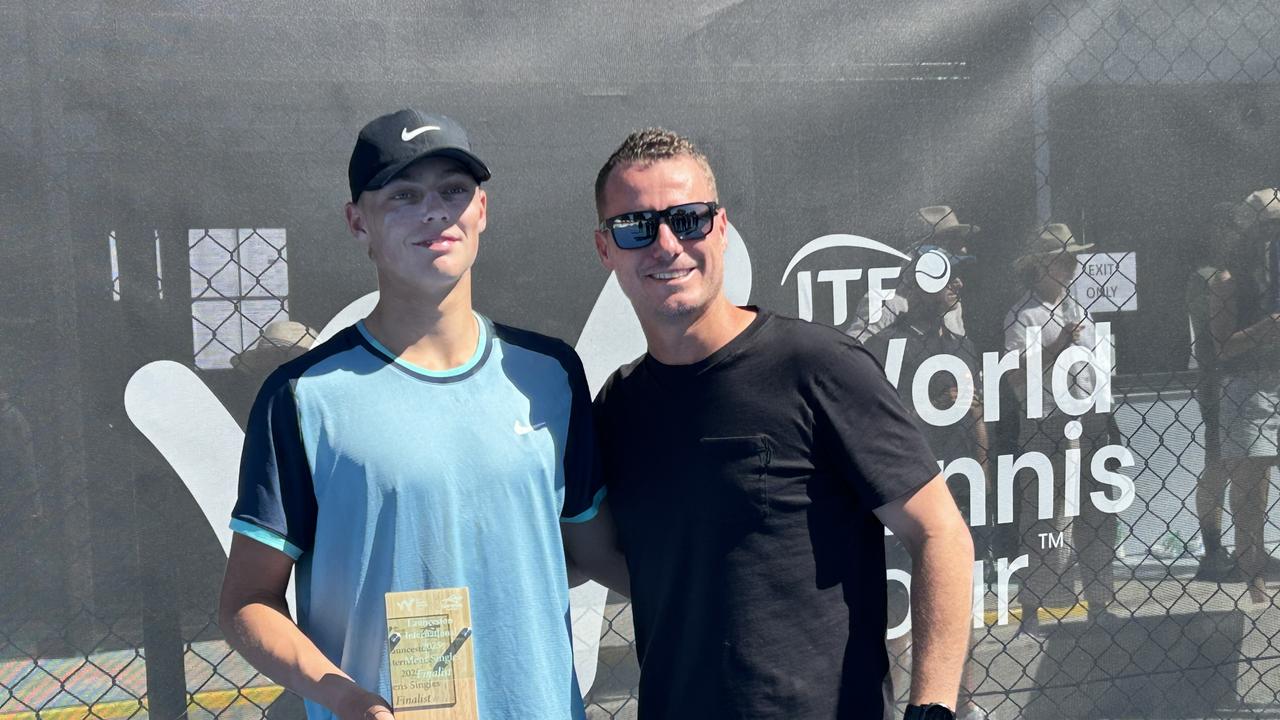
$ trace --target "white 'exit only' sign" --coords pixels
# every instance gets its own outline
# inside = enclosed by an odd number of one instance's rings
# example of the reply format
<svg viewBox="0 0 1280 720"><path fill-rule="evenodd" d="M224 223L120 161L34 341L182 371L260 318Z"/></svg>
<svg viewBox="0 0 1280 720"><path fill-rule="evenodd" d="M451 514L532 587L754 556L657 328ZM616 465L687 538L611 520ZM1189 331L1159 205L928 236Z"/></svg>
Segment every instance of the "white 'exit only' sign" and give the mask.
<svg viewBox="0 0 1280 720"><path fill-rule="evenodd" d="M1136 254L1132 252L1078 254L1079 271L1071 289L1073 297L1092 314L1136 310L1138 306L1138 297L1136 289Z"/></svg>

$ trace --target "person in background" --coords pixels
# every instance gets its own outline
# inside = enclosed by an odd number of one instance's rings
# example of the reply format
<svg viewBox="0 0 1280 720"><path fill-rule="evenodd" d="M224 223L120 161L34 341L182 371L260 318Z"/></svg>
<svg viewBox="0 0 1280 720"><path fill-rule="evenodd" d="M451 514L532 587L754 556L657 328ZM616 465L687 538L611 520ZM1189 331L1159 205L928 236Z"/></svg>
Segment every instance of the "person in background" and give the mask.
<svg viewBox="0 0 1280 720"><path fill-rule="evenodd" d="M944 463L963 458L975 458L982 470L983 493L979 497L989 497L987 457L988 439L979 390L981 360L969 339L949 329L946 318L962 300L964 267L974 262L971 256L954 256L941 247L921 243L910 250L911 260L904 270L897 292L909 300L909 310L897 316L894 322L864 343L884 368L893 365L897 375L890 377L905 408L928 442L935 457ZM923 361L943 353L962 359L967 369L969 386L975 389L969 412L958 422L940 427L926 422L917 414L913 397L914 378ZM958 720L982 720L988 716L972 697L979 684L973 659L965 664L957 713ZM950 408L958 401L959 387L953 375L944 372L933 375L927 392L934 408ZM974 497L967 477L958 474L947 484L966 517L972 518ZM911 572L910 555L897 537L886 538L886 566ZM889 587L890 623L904 618L910 603L906 587L895 581ZM887 642L897 670L909 669L910 633ZM985 549L991 541L984 529L971 527L975 547ZM889 363L891 353L896 359Z"/></svg>
<svg viewBox="0 0 1280 720"><path fill-rule="evenodd" d="M1234 567L1228 579L1246 582L1252 601L1261 603L1268 599L1265 578L1269 557L1265 544L1270 468L1277 464L1278 434L1280 430L1280 309L1273 300L1277 278L1268 276L1267 269L1280 238L1280 198L1274 188L1255 191L1236 206L1233 216L1240 235L1224 267L1210 281L1209 306L1211 331L1221 372L1222 392L1220 407L1221 466L1230 486L1236 541Z"/></svg>
<svg viewBox="0 0 1280 720"><path fill-rule="evenodd" d="M262 330L260 339L249 348L233 357L231 363L233 368L238 371L241 378L239 387L252 392L238 392L231 408L238 422L243 426L247 421L251 404L263 382L271 372L284 363L302 355L311 347L317 335L315 331L302 323L294 321L282 320L268 323Z"/></svg>
<svg viewBox="0 0 1280 720"><path fill-rule="evenodd" d="M1027 290L1005 316L1005 350L1026 353L1028 328L1039 328L1043 367L1042 388L1042 418L1021 417L1020 452L1039 451L1052 460L1054 498L1064 498L1065 454L1068 449L1080 449L1082 467L1088 467L1093 451L1108 442L1108 417L1091 411L1074 418L1059 408L1052 389L1053 366L1059 355L1072 346L1095 347L1094 325L1088 313L1071 294L1070 289L1079 269L1076 254L1093 246L1078 242L1066 225L1052 222L1032 237L1024 253L1015 262L1015 269ZM1018 489L1021 497L1020 522L1023 551L1030 555L1030 566L1019 590L1021 609L1020 631L1030 635L1041 634L1039 610L1062 601L1069 608L1077 602L1071 560L1076 558L1089 620L1110 625L1118 620L1110 608L1114 604L1113 565L1117 536L1117 520L1114 514L1100 512L1087 498L1079 503L1079 517L1071 518L1065 512L1065 503L1054 500L1052 517L1038 520L1038 477L1026 469L1018 475ZM1091 363L1077 364L1069 370L1067 391L1076 399L1091 398L1098 381ZM1025 368L1010 374L1025 409ZM1042 542L1041 534L1063 538L1060 546ZM1081 431L1074 439L1066 430L1070 427Z"/></svg>
<svg viewBox="0 0 1280 720"><path fill-rule="evenodd" d="M1224 201L1213 206L1199 257L1204 263L1191 272L1187 280L1186 296L1191 344L1189 367L1199 371L1194 395L1199 405L1204 431L1204 467L1196 488L1195 505L1204 549L1194 579L1216 582L1227 580L1232 574L1234 563L1223 545L1223 510L1228 476L1221 463L1220 412L1222 386L1218 355L1211 328L1210 285L1216 275L1223 270L1231 249L1239 244L1239 231L1232 216L1237 203Z"/></svg>
<svg viewBox="0 0 1280 720"><path fill-rule="evenodd" d="M905 233L910 249L925 244L940 247L955 256L969 256L969 242L982 231L978 225L960 223L951 207L944 205L922 207L909 217L906 223ZM872 319L871 299L869 295L862 296L854 312L853 319L845 330L846 334L859 340L865 341L894 322L897 316L907 311L910 304L906 294L894 291L883 298L878 317ZM962 305L958 301L947 314L946 325L951 332L959 336L965 336Z"/></svg>

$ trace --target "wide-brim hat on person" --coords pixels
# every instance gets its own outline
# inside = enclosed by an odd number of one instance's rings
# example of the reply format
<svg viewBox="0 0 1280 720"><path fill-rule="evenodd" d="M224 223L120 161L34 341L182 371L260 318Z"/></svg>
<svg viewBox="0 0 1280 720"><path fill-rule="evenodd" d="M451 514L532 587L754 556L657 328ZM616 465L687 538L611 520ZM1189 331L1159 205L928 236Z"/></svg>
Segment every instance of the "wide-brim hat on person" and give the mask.
<svg viewBox="0 0 1280 720"><path fill-rule="evenodd" d="M352 202L356 201L363 191L381 189L413 163L423 158L437 156L450 158L462 164L478 183L488 181L492 175L487 166L471 149L467 134L460 124L446 116L425 113L414 109L403 109L377 118L365 125L360 132L350 158L348 173Z"/></svg>
<svg viewBox="0 0 1280 720"><path fill-rule="evenodd" d="M293 321L276 321L268 324L263 330L262 337L249 349L236 355L232 360L233 367L249 372L266 372L306 352L314 342L317 333L306 325Z"/></svg>
<svg viewBox="0 0 1280 720"><path fill-rule="evenodd" d="M945 205L936 205L921 208L911 214L906 223L905 234L909 247L921 243L930 243L935 245L947 243L981 233L981 228L976 224L960 223L952 207Z"/></svg>
<svg viewBox="0 0 1280 720"><path fill-rule="evenodd" d="M1233 218L1237 227L1242 231L1247 231L1263 224L1280 221L1280 192L1273 188L1264 188L1253 192L1242 201L1236 205L1233 211Z"/></svg>
<svg viewBox="0 0 1280 720"><path fill-rule="evenodd" d="M1044 226L1030 238L1022 253L1014 262L1015 268L1022 269L1034 262L1039 262L1065 254L1075 254L1092 248L1095 244L1079 242L1066 224L1060 223L1051 223Z"/></svg>

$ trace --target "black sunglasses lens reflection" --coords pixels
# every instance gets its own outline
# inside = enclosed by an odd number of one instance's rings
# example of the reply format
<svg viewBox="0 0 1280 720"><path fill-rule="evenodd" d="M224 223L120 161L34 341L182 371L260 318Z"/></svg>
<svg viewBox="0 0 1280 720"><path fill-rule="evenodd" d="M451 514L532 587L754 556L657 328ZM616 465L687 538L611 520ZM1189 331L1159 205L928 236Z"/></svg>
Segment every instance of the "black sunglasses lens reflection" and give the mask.
<svg viewBox="0 0 1280 720"><path fill-rule="evenodd" d="M649 212L642 212L620 216L611 221L611 230L614 241L623 249L637 249L651 244L657 235L658 220L657 213Z"/></svg>
<svg viewBox="0 0 1280 720"><path fill-rule="evenodd" d="M659 223L664 220L677 239L684 241L701 239L710 232L714 217L715 209L710 203L689 203L668 208L663 211L643 211L621 215L606 221L615 242L621 249L638 249L650 245L657 237Z"/></svg>
<svg viewBox="0 0 1280 720"><path fill-rule="evenodd" d="M698 232L707 216L705 205L699 208L686 206L681 208L673 208L668 211L668 224L674 234L680 239L689 239Z"/></svg>

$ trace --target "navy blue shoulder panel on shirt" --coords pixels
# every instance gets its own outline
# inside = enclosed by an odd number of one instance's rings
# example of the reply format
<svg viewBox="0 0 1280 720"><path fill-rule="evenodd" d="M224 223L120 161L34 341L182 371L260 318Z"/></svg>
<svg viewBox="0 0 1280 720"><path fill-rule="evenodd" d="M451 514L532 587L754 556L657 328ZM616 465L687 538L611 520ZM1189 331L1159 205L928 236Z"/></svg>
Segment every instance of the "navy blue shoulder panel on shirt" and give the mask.
<svg viewBox="0 0 1280 720"><path fill-rule="evenodd" d="M296 558L313 547L317 508L310 466L302 441L294 384L311 368L334 355L348 351L361 344L358 330L352 325L327 341L273 371L261 388L250 413L241 457L238 498L232 513L233 527ZM283 541L273 543L271 535ZM270 534L265 536L254 528Z"/></svg>
<svg viewBox="0 0 1280 720"><path fill-rule="evenodd" d="M575 350L562 340L526 330L494 322L493 327L495 337L502 342L555 359L564 370L572 397L569 425L566 436L564 466L565 497L561 517L565 522L584 522L594 517L604 493L604 486L599 453L596 440L590 391L581 361Z"/></svg>

